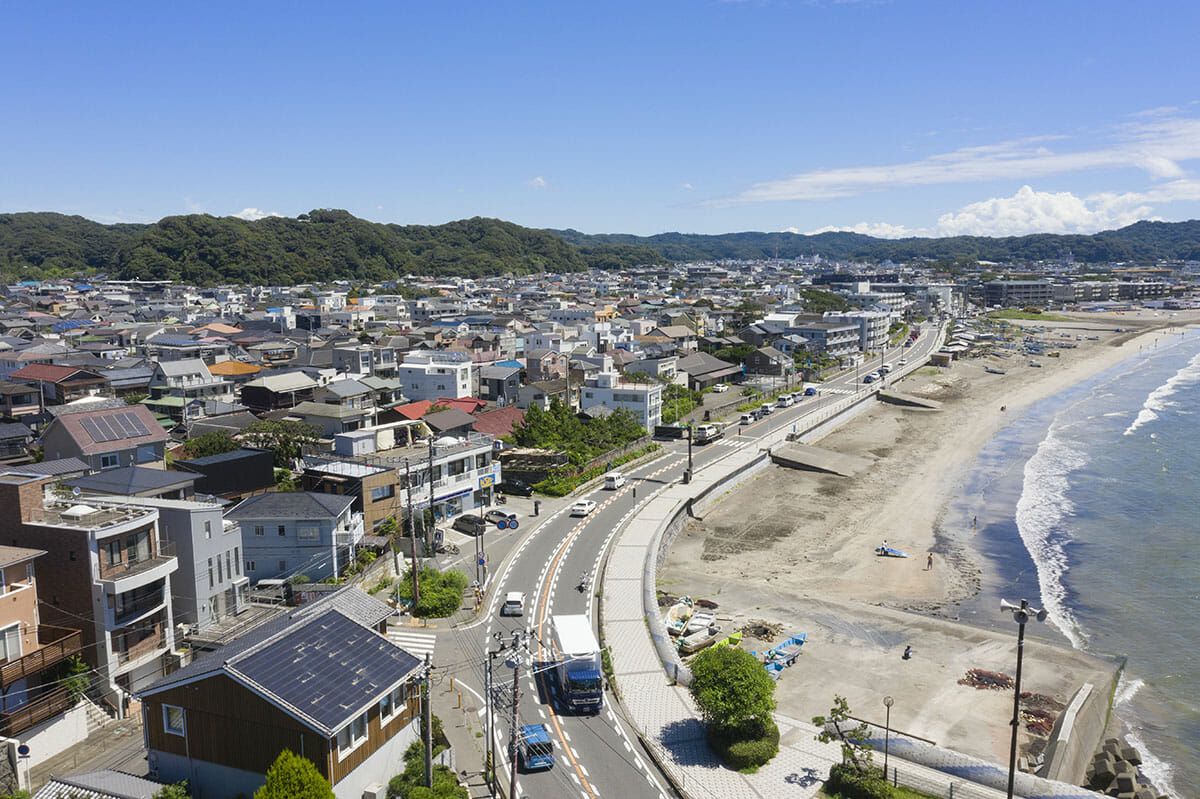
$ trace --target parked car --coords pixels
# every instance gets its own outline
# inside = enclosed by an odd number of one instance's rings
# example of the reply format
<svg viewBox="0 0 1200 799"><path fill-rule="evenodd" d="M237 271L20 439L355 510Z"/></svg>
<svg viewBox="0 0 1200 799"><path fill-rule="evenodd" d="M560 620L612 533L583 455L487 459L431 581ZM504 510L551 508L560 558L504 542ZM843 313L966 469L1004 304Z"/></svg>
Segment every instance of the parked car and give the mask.
<svg viewBox="0 0 1200 799"><path fill-rule="evenodd" d="M515 521L517 518L517 514L512 512L498 509L493 509L483 513L483 519L489 524L496 524L503 521L504 522Z"/></svg>
<svg viewBox="0 0 1200 799"><path fill-rule="evenodd" d="M505 478L498 484L498 488L501 493L527 497L532 496L533 492L532 486L519 480Z"/></svg>
<svg viewBox="0 0 1200 799"><path fill-rule="evenodd" d="M453 529L468 535L475 536L482 535L486 530L488 525L484 518L478 515L470 514L465 514L456 518L451 525Z"/></svg>
<svg viewBox="0 0 1200 799"><path fill-rule="evenodd" d="M805 389L804 394L806 396L814 396L818 393L816 387L809 387Z"/></svg>
<svg viewBox="0 0 1200 799"><path fill-rule="evenodd" d="M744 425L753 423L757 418L755 414L751 413L743 413L740 418L740 424Z"/></svg>
<svg viewBox="0 0 1200 799"><path fill-rule="evenodd" d="M712 387L712 391L715 393L723 393L729 391L729 384L718 384Z"/></svg>
<svg viewBox="0 0 1200 799"><path fill-rule="evenodd" d="M586 517L597 508L597 502L590 500L582 500L572 505L570 515L573 517Z"/></svg>
<svg viewBox="0 0 1200 799"><path fill-rule="evenodd" d="M523 592L509 592L505 594L505 599L500 611L500 616L522 616L524 611L525 595Z"/></svg>

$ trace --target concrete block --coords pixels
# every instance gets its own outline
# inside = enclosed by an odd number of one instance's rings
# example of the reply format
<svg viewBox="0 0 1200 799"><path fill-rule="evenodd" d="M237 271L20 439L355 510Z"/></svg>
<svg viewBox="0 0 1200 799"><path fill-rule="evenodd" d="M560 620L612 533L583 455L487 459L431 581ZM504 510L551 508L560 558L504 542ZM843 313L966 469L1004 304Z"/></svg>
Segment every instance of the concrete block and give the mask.
<svg viewBox="0 0 1200 799"><path fill-rule="evenodd" d="M1127 773L1122 773L1117 776L1116 781L1118 789L1122 793L1128 793L1132 794L1139 786L1134 775Z"/></svg>
<svg viewBox="0 0 1200 799"><path fill-rule="evenodd" d="M1153 789L1144 786L1135 791L1136 799L1156 799Z"/></svg>
<svg viewBox="0 0 1200 799"><path fill-rule="evenodd" d="M1115 780L1117 773L1114 763L1111 759L1098 757L1093 763L1094 769L1094 785L1106 788Z"/></svg>
<svg viewBox="0 0 1200 799"><path fill-rule="evenodd" d="M1140 754L1136 748L1130 746L1126 746L1121 749L1120 755L1122 759L1135 765L1142 765L1142 760Z"/></svg>

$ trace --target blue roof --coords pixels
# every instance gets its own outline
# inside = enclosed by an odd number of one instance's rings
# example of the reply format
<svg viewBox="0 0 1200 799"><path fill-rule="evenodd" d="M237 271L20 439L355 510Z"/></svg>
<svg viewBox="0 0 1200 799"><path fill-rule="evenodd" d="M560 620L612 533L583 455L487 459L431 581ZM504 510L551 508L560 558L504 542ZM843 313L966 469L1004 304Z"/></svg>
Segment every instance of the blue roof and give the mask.
<svg viewBox="0 0 1200 799"><path fill-rule="evenodd" d="M495 366L509 367L524 368L524 365L520 361L516 360L506 360L492 364Z"/></svg>
<svg viewBox="0 0 1200 799"><path fill-rule="evenodd" d="M420 664L419 660L378 633L355 622L336 611L332 611L226 666L228 670L243 678L332 732L336 730L409 676Z"/></svg>

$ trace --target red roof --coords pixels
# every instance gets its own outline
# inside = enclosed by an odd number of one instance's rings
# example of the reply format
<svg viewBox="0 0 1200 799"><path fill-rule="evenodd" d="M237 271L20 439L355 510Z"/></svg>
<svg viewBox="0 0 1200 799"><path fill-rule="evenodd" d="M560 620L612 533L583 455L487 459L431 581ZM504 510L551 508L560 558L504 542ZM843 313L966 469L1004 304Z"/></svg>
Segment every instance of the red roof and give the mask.
<svg viewBox="0 0 1200 799"><path fill-rule="evenodd" d="M469 397L461 398L438 398L435 404L437 405L460 410L470 415L474 415L487 405L486 401L481 399Z"/></svg>
<svg viewBox="0 0 1200 799"><path fill-rule="evenodd" d="M427 400L422 400L402 405L394 406L393 410L408 419L419 419L432 407L433 403Z"/></svg>
<svg viewBox="0 0 1200 799"><path fill-rule="evenodd" d="M103 377L77 367L50 364L30 363L15 371L10 374L11 378L30 380L38 380L53 383L61 382L78 375L83 379L93 379L103 383Z"/></svg>
<svg viewBox="0 0 1200 799"><path fill-rule="evenodd" d="M491 435L498 438L510 434L516 426L523 422L524 411L516 406L507 406L480 413L475 419L472 429L477 432Z"/></svg>

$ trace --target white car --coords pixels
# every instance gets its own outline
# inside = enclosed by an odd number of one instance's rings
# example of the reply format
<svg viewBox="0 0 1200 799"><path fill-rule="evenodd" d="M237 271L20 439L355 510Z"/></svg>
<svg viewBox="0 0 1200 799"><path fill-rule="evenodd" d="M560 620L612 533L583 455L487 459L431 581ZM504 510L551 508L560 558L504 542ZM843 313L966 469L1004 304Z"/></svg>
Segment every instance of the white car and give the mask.
<svg viewBox="0 0 1200 799"><path fill-rule="evenodd" d="M712 387L712 391L715 393L723 393L729 391L729 384L718 384Z"/></svg>
<svg viewBox="0 0 1200 799"><path fill-rule="evenodd" d="M590 500L582 500L572 505L570 515L573 517L586 517L597 508L597 502Z"/></svg>
<svg viewBox="0 0 1200 799"><path fill-rule="evenodd" d="M898 364L902 366L907 364L909 359L905 358L900 358L898 362Z"/></svg>
<svg viewBox="0 0 1200 799"><path fill-rule="evenodd" d="M505 600L500 610L500 616L522 616L524 612L525 596L524 592L508 592L505 596Z"/></svg>

